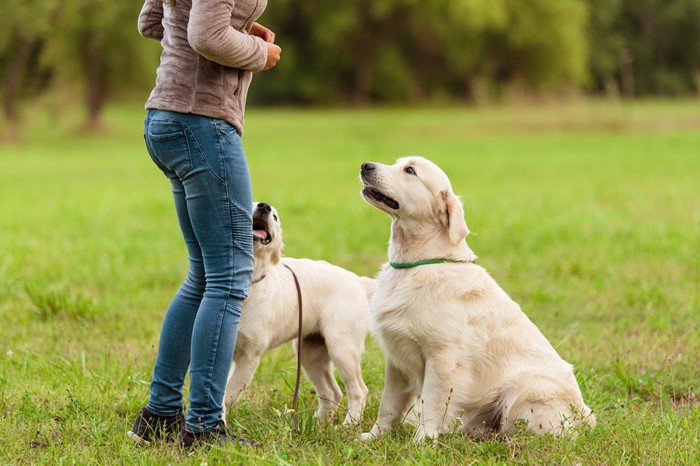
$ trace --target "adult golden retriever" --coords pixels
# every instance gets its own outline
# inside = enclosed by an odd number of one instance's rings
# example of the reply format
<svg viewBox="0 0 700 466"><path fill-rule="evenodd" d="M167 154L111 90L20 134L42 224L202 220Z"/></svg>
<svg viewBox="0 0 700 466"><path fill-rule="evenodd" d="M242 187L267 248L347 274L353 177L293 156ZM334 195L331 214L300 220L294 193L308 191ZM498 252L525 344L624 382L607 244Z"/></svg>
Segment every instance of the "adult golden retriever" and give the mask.
<svg viewBox="0 0 700 466"><path fill-rule="evenodd" d="M362 195L367 202L392 217L389 260L378 276L370 302L370 329L379 341L386 359L385 384L377 419L370 432L361 435L364 440L375 438L404 421L412 405L416 409L417 425L414 441L433 438L458 426L472 436L509 435L521 424L534 433L563 435L576 426L595 426L595 417L583 400L571 365L564 361L538 329L481 266L474 263L476 257L464 240L469 233L460 200L454 194L448 177L438 166L424 158L415 156L400 159L392 166L369 162L362 164L360 178L364 185Z"/></svg>
<svg viewBox="0 0 700 466"><path fill-rule="evenodd" d="M348 406L344 424L359 422L368 390L362 378L361 361L368 324L368 299L374 281L323 261L282 257L282 229L277 211L267 203L253 203L254 250L254 271L252 283L243 307L232 366L229 373L224 403L227 409L237 400L244 389L252 380L263 352L297 338L299 305L292 269L298 278L303 298L303 320L302 365L305 373L315 388L319 401L316 415L321 422L331 420L342 398L342 393L333 375L333 364L337 368L348 395Z"/></svg>

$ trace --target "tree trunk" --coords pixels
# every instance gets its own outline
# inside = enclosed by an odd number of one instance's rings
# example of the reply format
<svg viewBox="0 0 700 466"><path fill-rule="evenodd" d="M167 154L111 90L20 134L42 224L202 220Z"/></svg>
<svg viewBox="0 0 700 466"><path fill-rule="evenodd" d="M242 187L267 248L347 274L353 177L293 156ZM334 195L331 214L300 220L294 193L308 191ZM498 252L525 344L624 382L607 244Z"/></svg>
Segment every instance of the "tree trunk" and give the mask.
<svg viewBox="0 0 700 466"><path fill-rule="evenodd" d="M12 139L16 138L19 125L19 114L18 109L19 93L22 81L31 55L37 43L37 39L33 37L29 37L22 40L15 55L11 59L7 69L7 73L3 88L3 114L8 124L8 132L7 136Z"/></svg>
<svg viewBox="0 0 700 466"><path fill-rule="evenodd" d="M620 63L621 81L622 95L626 98L634 98L635 96L636 90L634 66L634 58L631 52L626 48L620 55Z"/></svg>
<svg viewBox="0 0 700 466"><path fill-rule="evenodd" d="M97 33L93 32L90 35L84 57L84 69L86 85L86 98L85 102L87 109L87 120L85 124L85 128L90 131L95 131L100 129L101 123L101 115L105 100L105 92L104 88L98 41L96 37Z"/></svg>
<svg viewBox="0 0 700 466"><path fill-rule="evenodd" d="M374 59L374 47L372 33L374 29L370 9L370 4L367 0L359 2L358 16L359 27L355 50L356 62L355 70L354 103L358 106L363 106L370 102L371 77Z"/></svg>

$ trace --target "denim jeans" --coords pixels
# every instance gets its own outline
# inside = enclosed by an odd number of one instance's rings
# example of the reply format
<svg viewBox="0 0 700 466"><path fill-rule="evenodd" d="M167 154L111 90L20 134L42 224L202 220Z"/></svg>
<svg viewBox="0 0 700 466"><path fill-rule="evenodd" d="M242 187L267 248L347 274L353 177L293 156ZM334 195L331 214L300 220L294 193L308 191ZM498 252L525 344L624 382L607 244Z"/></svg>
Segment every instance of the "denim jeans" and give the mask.
<svg viewBox="0 0 700 466"><path fill-rule="evenodd" d="M243 301L246 297L253 271L252 199L250 175L239 135L233 126L223 120L197 115L149 109L145 122L144 134L149 155L171 182L176 212L189 255L189 267L186 278L173 298L164 317L147 409L156 415L169 416L178 412L183 404L183 387L188 365L190 372L189 408L186 415L186 428L198 432L211 430L221 419L226 382L233 354Z"/></svg>

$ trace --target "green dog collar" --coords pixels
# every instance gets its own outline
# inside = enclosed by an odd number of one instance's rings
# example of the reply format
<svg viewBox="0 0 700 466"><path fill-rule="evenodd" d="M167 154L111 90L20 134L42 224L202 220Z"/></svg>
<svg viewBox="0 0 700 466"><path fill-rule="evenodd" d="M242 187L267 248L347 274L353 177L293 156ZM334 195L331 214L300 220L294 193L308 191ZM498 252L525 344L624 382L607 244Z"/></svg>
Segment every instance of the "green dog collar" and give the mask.
<svg viewBox="0 0 700 466"><path fill-rule="evenodd" d="M442 263L468 263L473 261L466 260L444 259L430 259L407 263L398 263L390 262L389 265L394 268L398 269L411 268L423 265L426 265Z"/></svg>

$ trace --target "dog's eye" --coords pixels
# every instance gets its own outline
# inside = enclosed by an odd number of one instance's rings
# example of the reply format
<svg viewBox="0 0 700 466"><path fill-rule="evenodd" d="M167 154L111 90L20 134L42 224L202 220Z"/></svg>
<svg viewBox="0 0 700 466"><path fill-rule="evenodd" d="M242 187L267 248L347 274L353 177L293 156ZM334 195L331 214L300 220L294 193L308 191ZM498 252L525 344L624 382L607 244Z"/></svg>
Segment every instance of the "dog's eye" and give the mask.
<svg viewBox="0 0 700 466"><path fill-rule="evenodd" d="M411 175L416 175L416 173L413 167L409 166L404 169L405 172Z"/></svg>
<svg viewBox="0 0 700 466"><path fill-rule="evenodd" d="M277 216L273 214L273 217L275 221L279 221L278 220Z"/></svg>

